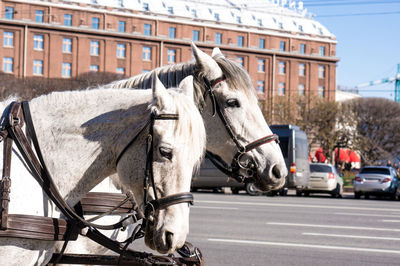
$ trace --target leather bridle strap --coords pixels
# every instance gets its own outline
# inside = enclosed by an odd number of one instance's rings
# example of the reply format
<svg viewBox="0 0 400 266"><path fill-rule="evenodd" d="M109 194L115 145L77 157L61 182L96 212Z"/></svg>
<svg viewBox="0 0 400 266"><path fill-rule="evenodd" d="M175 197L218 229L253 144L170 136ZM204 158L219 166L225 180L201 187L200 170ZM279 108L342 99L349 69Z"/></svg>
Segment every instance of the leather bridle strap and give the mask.
<svg viewBox="0 0 400 266"><path fill-rule="evenodd" d="M277 134L274 134L263 137L244 146L240 143L232 128L228 122L226 117L223 113L221 109L214 93L213 87L220 82L226 80L226 78L223 74L223 76L214 80L210 81L204 77L204 81L206 90L203 96L204 98L207 93L210 97L212 104L212 115L215 116L215 112L217 113L227 132L230 137L235 144L238 150L233 159L230 167L218 156L214 154L209 151L206 151L206 157L210 159L213 164L220 170L224 173L234 178L239 182L243 182L247 179L239 173L240 168L248 170L248 172L252 172L255 167L254 163L249 164L251 165L243 166L240 162L240 157L246 153L262 145L270 142L275 141L279 142Z"/></svg>

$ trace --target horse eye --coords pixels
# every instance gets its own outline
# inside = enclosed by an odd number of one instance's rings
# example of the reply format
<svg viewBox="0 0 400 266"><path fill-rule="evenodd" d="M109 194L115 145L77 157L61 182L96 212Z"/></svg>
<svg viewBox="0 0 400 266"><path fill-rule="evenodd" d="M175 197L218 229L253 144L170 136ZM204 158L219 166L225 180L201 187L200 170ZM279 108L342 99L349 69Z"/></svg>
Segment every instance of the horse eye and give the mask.
<svg viewBox="0 0 400 266"><path fill-rule="evenodd" d="M172 149L170 148L165 147L161 147L160 146L159 151L161 155L162 156L168 159L169 160L171 160L173 156L172 151Z"/></svg>
<svg viewBox="0 0 400 266"><path fill-rule="evenodd" d="M240 104L238 100L236 99L228 99L226 102L227 106L230 107L234 107L239 108L240 106Z"/></svg>

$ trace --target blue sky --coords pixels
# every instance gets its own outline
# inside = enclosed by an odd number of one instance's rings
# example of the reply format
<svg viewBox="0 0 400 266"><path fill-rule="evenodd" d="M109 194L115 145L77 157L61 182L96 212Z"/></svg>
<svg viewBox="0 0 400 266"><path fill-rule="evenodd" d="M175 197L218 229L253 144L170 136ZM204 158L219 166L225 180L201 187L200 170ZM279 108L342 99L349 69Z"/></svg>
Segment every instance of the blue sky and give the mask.
<svg viewBox="0 0 400 266"><path fill-rule="evenodd" d="M315 15L314 19L320 22L332 32L336 37L338 42L336 51L336 55L340 58L337 69L337 84L353 87L359 84L383 78L395 76L397 69L397 64L400 64L400 0L303 0L304 6L307 10ZM382 97L394 99L394 82L389 84L364 88L359 91L362 96L369 97ZM369 13L369 15L355 15ZM347 14L354 14L349 16L342 16ZM343 5L338 5L341 3L346 3ZM350 4L360 2L357 4Z"/></svg>

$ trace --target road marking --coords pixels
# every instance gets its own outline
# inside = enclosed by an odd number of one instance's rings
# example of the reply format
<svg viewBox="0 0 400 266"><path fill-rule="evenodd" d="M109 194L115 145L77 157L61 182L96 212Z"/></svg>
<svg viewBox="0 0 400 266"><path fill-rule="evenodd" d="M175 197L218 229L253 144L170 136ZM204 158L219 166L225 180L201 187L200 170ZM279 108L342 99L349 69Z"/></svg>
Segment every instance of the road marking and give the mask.
<svg viewBox="0 0 400 266"><path fill-rule="evenodd" d="M382 237L367 236L349 235L330 234L311 233L308 233L306 232L301 234L304 234L302 235L319 236L336 237L341 238L349 238L364 239L383 240L389 240L396 241L400 241L400 238Z"/></svg>
<svg viewBox="0 0 400 266"><path fill-rule="evenodd" d="M191 208L207 209L212 209L227 210L236 210L239 208L229 207L221 207L205 206L198 206L194 205L196 206L191 206Z"/></svg>
<svg viewBox="0 0 400 266"><path fill-rule="evenodd" d="M400 220L382 220L382 222L396 223L400 223Z"/></svg>
<svg viewBox="0 0 400 266"><path fill-rule="evenodd" d="M239 240L231 239L221 239L211 238L207 241L216 242L222 242L229 243L257 245L279 246L290 247L311 248L316 249L337 250L352 251L367 252L371 253L372 252L381 253L400 254L400 250L378 249L365 248L357 247L333 246L323 245L317 245L297 243L270 242L266 241Z"/></svg>
<svg viewBox="0 0 400 266"><path fill-rule="evenodd" d="M292 204L270 203L250 202L228 201L218 201L200 200L196 200L196 203L220 204L238 205L257 206L263 206L282 207L286 207L307 208L321 208L325 209L356 210L377 211L388 211L396 213L400 212L400 209L382 208L359 207L334 206L320 205L316 205L296 204Z"/></svg>
<svg viewBox="0 0 400 266"><path fill-rule="evenodd" d="M338 213L333 213L337 215L356 216L360 216L375 217L387 217L400 218L400 216L398 215L391 215L375 214L371 214L355 213L348 213L336 212Z"/></svg>
<svg viewBox="0 0 400 266"><path fill-rule="evenodd" d="M265 224L272 225L292 226L303 227L323 228L338 229L343 229L362 230L382 231L399 232L400 232L400 229L396 228L383 228L369 227L351 226L347 226L327 225L309 224L289 223L269 222Z"/></svg>

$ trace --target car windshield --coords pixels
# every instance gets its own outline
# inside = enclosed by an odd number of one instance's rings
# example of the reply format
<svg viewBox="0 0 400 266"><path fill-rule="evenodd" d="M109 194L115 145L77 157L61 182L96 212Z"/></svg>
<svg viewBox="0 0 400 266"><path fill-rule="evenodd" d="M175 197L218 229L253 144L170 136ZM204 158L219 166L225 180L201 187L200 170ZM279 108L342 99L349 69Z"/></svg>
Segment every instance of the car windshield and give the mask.
<svg viewBox="0 0 400 266"><path fill-rule="evenodd" d="M310 171L313 172L320 172L327 173L332 172L332 170L330 166L326 165L321 165L311 164L310 167Z"/></svg>
<svg viewBox="0 0 400 266"><path fill-rule="evenodd" d="M359 172L362 174L379 174L390 175L390 173L389 169L385 168L364 168Z"/></svg>

